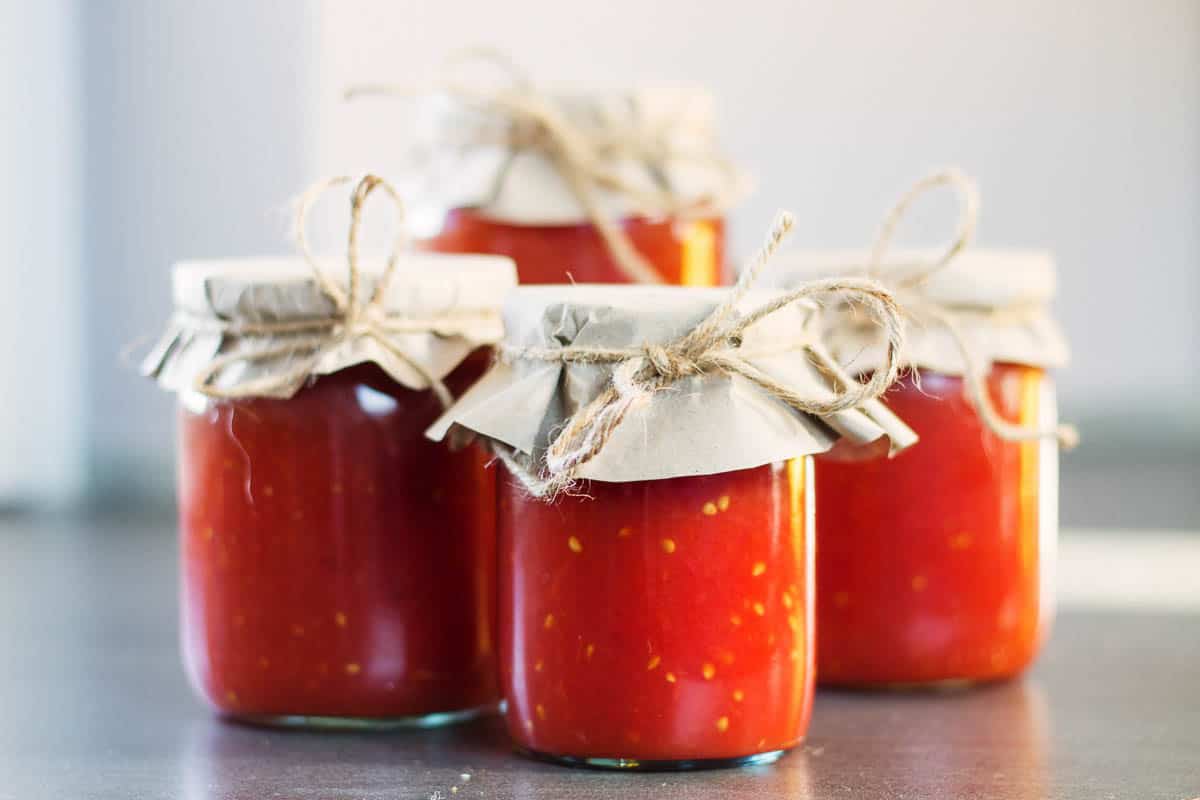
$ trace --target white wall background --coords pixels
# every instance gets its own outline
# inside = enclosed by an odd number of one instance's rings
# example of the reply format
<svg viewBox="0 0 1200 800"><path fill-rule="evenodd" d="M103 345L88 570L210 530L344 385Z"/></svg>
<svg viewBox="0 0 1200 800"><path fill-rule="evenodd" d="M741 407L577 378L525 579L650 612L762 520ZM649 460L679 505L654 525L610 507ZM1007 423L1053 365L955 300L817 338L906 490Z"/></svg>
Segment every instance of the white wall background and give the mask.
<svg viewBox="0 0 1200 800"><path fill-rule="evenodd" d="M170 497L174 485L170 451L174 436L173 399L120 363L118 353L129 344L157 335L170 312L169 267L180 259L286 253L287 207L295 189L314 177L313 134L315 124L316 20L314 3L291 0L207 0L202 4L177 0L122 0L118 2L77 1L82 18L86 123L86 226L84 230L89 419L95 493L110 502L131 491Z"/></svg>
<svg viewBox="0 0 1200 800"><path fill-rule="evenodd" d="M320 157L326 169L388 169L395 164L391 139L402 116L378 102L346 107L336 101L341 88L356 81L418 78L455 48L483 43L504 49L536 76L551 82L618 83L649 79L701 82L718 95L725 142L761 178L758 194L734 217L738 253L753 249L777 207L793 209L801 221L794 243L852 247L873 237L879 217L909 183L937 165L959 164L978 177L983 193L980 245L1050 247L1058 256L1062 288L1059 308L1075 347L1075 362L1061 377L1064 413L1092 422L1092 446L1129 438L1163 446L1200 435L1200 322L1200 4L1193 0L1020 0L879 2L622 0L593 4L514 0L502 3L348 2L322 3ZM928 243L949 229L925 213L910 239Z"/></svg>
<svg viewBox="0 0 1200 800"><path fill-rule="evenodd" d="M0 0L0 265L0 452L0 507L34 502L54 505L67 502L83 482L83 401L79 227L82 183L79 30L72 0L54 0L26 5Z"/></svg>

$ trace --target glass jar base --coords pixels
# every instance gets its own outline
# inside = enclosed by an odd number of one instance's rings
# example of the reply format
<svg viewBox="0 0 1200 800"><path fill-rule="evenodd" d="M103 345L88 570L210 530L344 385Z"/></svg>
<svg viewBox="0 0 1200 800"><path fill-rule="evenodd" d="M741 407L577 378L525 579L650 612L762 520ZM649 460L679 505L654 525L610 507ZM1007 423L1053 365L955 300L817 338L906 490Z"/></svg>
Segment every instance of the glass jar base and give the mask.
<svg viewBox="0 0 1200 800"><path fill-rule="evenodd" d="M664 760L643 760L628 758L599 758L558 755L518 747L516 751L530 758L560 765L587 769L656 772L702 770L764 765L774 763L789 750L783 749L737 757L725 758Z"/></svg>
<svg viewBox="0 0 1200 800"><path fill-rule="evenodd" d="M262 727L338 731L379 731L434 728L464 722L496 712L499 708L495 703L468 709L398 717L354 717L280 714L224 713L225 717L235 722Z"/></svg>

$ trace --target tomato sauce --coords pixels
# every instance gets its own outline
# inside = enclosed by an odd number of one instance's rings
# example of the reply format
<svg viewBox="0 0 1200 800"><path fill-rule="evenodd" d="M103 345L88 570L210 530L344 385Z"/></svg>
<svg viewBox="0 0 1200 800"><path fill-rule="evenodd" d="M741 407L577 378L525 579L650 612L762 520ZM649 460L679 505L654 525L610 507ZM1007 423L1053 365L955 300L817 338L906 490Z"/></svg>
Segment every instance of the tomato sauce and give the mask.
<svg viewBox="0 0 1200 800"><path fill-rule="evenodd" d="M276 723L404 721L429 724L497 703L494 646L495 483L478 449L453 452L422 435L442 409L432 392L404 389L372 363L321 377L291 398L208 402L204 409L180 408L180 492L184 658L196 689L219 711L242 718ZM480 349L448 378L449 387L460 391L481 373L489 355Z"/></svg>
<svg viewBox="0 0 1200 800"><path fill-rule="evenodd" d="M519 282L523 284L567 283L627 283L628 279L615 262L597 229L589 223L561 225L524 225L492 220L471 209L455 209L449 212L439 233L420 244L427 250L451 253L485 253L509 256L516 262ZM666 283L695 286L712 286L720 283L724 249L724 225L722 219L680 220L653 220L630 218L620 223L632 244L659 272Z"/></svg>
<svg viewBox="0 0 1200 800"><path fill-rule="evenodd" d="M590 482L586 496L564 496L550 504L530 497L508 476L501 477L499 513L500 598L499 644L502 686L508 699L507 724L522 750L559 761L625 768L685 767L770 760L804 739L813 693L811 495L806 486L812 463L804 459L721 474L624 483Z"/></svg>
<svg viewBox="0 0 1200 800"><path fill-rule="evenodd" d="M1057 525L1041 502L1041 472L1054 466L1040 454L1045 442L1004 442L984 426L964 395L962 378L922 370L919 388L910 375L887 395L888 406L920 435L920 443L891 460L880 458L863 462L822 460L816 479L820 524L818 575L818 677L823 684L864 685L924 684L951 681L986 681L1015 675L1031 663L1046 632L1049 598L1042 595L1042 578L1052 554L1042 532ZM997 364L988 377L988 388L996 408L1008 421L1037 426L1046 375L1038 368Z"/></svg>

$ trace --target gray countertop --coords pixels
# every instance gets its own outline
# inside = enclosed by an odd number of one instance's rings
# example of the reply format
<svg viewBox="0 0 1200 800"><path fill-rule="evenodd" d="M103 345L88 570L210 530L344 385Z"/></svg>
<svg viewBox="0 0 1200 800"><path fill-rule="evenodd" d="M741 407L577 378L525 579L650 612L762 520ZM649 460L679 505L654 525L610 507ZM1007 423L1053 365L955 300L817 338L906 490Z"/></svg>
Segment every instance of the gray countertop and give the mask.
<svg viewBox="0 0 1200 800"><path fill-rule="evenodd" d="M615 774L575 770L530 762L511 753L497 719L447 729L380 734L323 734L261 730L218 722L191 696L179 665L176 640L175 541L170 524L0 519L0 798L440 798L747 798L1046 798L1184 800L1200 796L1200 615L1068 612L1061 617L1053 640L1036 669L1024 680L967 692L906 694L819 693L808 743L773 766L686 774Z"/></svg>

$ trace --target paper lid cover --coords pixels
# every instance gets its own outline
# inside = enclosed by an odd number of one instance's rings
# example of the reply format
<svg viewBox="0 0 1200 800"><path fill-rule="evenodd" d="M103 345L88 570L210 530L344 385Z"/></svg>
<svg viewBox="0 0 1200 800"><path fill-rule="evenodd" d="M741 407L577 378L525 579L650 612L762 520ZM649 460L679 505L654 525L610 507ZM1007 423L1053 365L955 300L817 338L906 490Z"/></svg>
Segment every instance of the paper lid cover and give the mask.
<svg viewBox="0 0 1200 800"><path fill-rule="evenodd" d="M954 375L964 373L963 345L983 364L1002 362L1049 368L1064 366L1070 357L1065 337L1048 307L1056 292L1056 276L1052 258L1046 251L967 249L923 280L913 283L906 279L926 273L941 253L933 250L909 249L888 253L875 273L884 284L892 287L909 314L907 358L912 365ZM870 256L867 250L792 251L781 252L775 259L769 279L773 285L788 287L821 277L865 274ZM853 316L826 316L825 342L840 359L854 359L860 369L869 370L878 364L883 354ZM945 321L949 320L962 337L959 342Z"/></svg>
<svg viewBox="0 0 1200 800"><path fill-rule="evenodd" d="M928 275L916 288L924 297L946 306L987 309L1044 306L1051 302L1056 293L1056 271L1051 253L1040 250L993 249L970 248L955 256L951 262ZM797 250L781 252L772 264L778 274L787 274L789 281L810 280L821 276L865 274L871 253L861 249L839 250ZM914 248L894 250L884 255L876 274L885 284L894 285L913 275L921 274L943 254L939 250Z"/></svg>
<svg viewBox="0 0 1200 800"><path fill-rule="evenodd" d="M620 364L546 359L526 355L570 348L596 348L636 354L647 345L666 345L689 331L730 297L729 290L601 285L518 287L504 306L506 329L502 359L429 430L430 437L441 438L456 424L540 462L563 423L609 387ZM579 470L579 478L618 482L718 473L752 467L827 450L843 435L866 443L888 435L899 448L916 438L878 402L822 417L799 412L737 374L699 374L677 379L654 393L648 402L633 405L601 450ZM804 352L801 344L816 313L811 303L789 305L747 329L737 355L793 390L815 398L832 398L832 389ZM765 290L749 292L737 306L739 314L781 294Z"/></svg>
<svg viewBox="0 0 1200 800"><path fill-rule="evenodd" d="M441 210L466 207L498 221L531 225L579 224L592 216L580 197L580 182L585 183L597 211L613 218L683 214L690 216L718 215L746 194L748 178L732 166L715 140L712 94L699 87L649 86L606 90L564 89L545 92L517 89L497 91L484 97L449 90L429 92L416 98L416 121L409 146L413 172L405 185L429 207ZM563 159L553 154L573 153L580 173L576 181L566 174ZM545 125L545 119L553 119L553 130Z"/></svg>
<svg viewBox="0 0 1200 800"><path fill-rule="evenodd" d="M377 304L362 315L361 331L314 344L314 337L327 339L339 324L336 300L327 293L308 262L298 258L262 258L180 262L173 270L174 313L162 338L144 361L143 370L173 392L191 390L198 375L220 356L242 353L256 357L232 361L213 380L217 388L238 386L288 371L298 359L312 356L311 371L271 386L261 396L290 397L313 375L327 374L364 362L375 362L400 383L416 390L430 387L429 377L441 380L475 348L499 341L503 331L500 315L501 297L517 283L512 260L498 256L404 253ZM368 261L361 266L357 303L364 307L376 288L384 267Z"/></svg>

